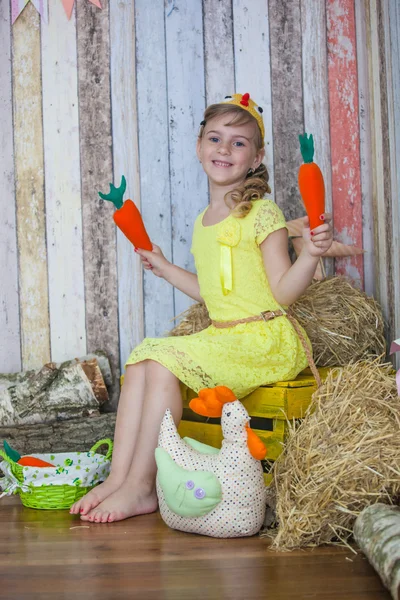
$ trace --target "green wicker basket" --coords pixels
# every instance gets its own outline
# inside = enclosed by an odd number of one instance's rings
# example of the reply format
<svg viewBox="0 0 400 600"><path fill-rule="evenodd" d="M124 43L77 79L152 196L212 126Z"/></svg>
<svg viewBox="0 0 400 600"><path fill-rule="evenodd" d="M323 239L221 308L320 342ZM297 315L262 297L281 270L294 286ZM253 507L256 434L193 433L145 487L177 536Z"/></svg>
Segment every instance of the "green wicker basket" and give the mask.
<svg viewBox="0 0 400 600"><path fill-rule="evenodd" d="M90 485L82 485L80 480L77 476L74 484L57 483L57 478L61 480L68 471L61 466L41 469L40 474L45 473L44 477L48 477L54 483L38 485L33 485L33 478L37 477L38 469L34 467L24 467L15 462L0 449L0 455L9 466L3 469L7 480L7 475L14 481L11 487L13 491L8 493L19 493L22 504L27 507L37 509L68 509L105 477L99 476L100 464L104 473L112 456L113 442L109 439L104 439L99 441L87 452L55 454L36 454L32 455L54 463L61 460L68 455L63 464L72 465L75 459L80 465L74 468L93 473L96 482L92 481ZM104 444L108 445L108 450L105 456L96 454L96 450Z"/></svg>

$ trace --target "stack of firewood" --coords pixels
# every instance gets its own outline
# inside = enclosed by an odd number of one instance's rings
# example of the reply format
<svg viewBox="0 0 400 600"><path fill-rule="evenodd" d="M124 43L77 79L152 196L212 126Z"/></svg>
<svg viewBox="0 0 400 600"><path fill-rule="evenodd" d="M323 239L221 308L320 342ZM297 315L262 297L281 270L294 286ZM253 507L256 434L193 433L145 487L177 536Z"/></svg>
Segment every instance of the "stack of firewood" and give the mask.
<svg viewBox="0 0 400 600"><path fill-rule="evenodd" d="M22 454L87 450L99 439L113 437L115 422L115 413L108 413L103 410L107 405L113 381L110 364L106 355L99 351L80 359L74 359L61 364L51 363L44 365L41 369L12 374L0 374L0 446L5 439Z"/></svg>

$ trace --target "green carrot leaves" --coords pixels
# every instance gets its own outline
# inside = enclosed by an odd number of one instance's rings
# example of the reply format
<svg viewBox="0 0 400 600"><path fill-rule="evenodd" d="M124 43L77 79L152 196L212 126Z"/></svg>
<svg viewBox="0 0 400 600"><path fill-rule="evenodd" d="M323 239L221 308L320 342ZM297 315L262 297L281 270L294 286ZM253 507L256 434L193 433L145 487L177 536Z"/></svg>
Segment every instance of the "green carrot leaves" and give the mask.
<svg viewBox="0 0 400 600"><path fill-rule="evenodd" d="M122 175L120 187L116 188L111 182L110 185L110 190L109 194L105 194L98 192L99 196L104 200L110 201L114 204L117 209L121 208L123 204L123 196L125 192L126 188L126 178Z"/></svg>

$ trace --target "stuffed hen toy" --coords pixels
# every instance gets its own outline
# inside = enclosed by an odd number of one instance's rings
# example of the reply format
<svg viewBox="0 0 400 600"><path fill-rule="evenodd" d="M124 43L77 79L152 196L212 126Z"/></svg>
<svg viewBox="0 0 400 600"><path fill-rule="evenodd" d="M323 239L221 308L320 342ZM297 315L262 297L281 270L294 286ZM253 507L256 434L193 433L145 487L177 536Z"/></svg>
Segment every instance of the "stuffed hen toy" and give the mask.
<svg viewBox="0 0 400 600"><path fill-rule="evenodd" d="M266 492L261 461L266 455L266 447L249 426L250 418L244 406L227 387L219 386L214 388L201 390L198 397L190 401L190 408L200 415L211 417L221 417L223 440L220 450L188 438L183 439L179 436L170 411L166 411L161 426L158 444L155 454L158 469L157 478L157 490L161 516L169 527L183 531L223 538L250 536L256 534L263 524L266 507Z"/></svg>

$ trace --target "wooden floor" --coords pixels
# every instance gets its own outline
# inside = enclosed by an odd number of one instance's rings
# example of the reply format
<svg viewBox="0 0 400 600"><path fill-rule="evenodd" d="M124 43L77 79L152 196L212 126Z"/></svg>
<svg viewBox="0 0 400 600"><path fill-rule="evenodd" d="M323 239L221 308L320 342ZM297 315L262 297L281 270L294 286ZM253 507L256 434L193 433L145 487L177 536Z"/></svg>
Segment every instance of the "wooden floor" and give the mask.
<svg viewBox="0 0 400 600"><path fill-rule="evenodd" d="M330 547L322 548L315 551L298 551L290 553L276 553L269 550L267 540L259 537L228 540L219 540L172 531L161 520L158 513L113 524L97 525L83 523L65 511L39 511L23 508L17 497L0 499L0 598L10 600L30 599L81 600L125 599L136 600L293 600L311 599L352 600L390 600L378 577L362 555L356 556L349 551Z"/></svg>

